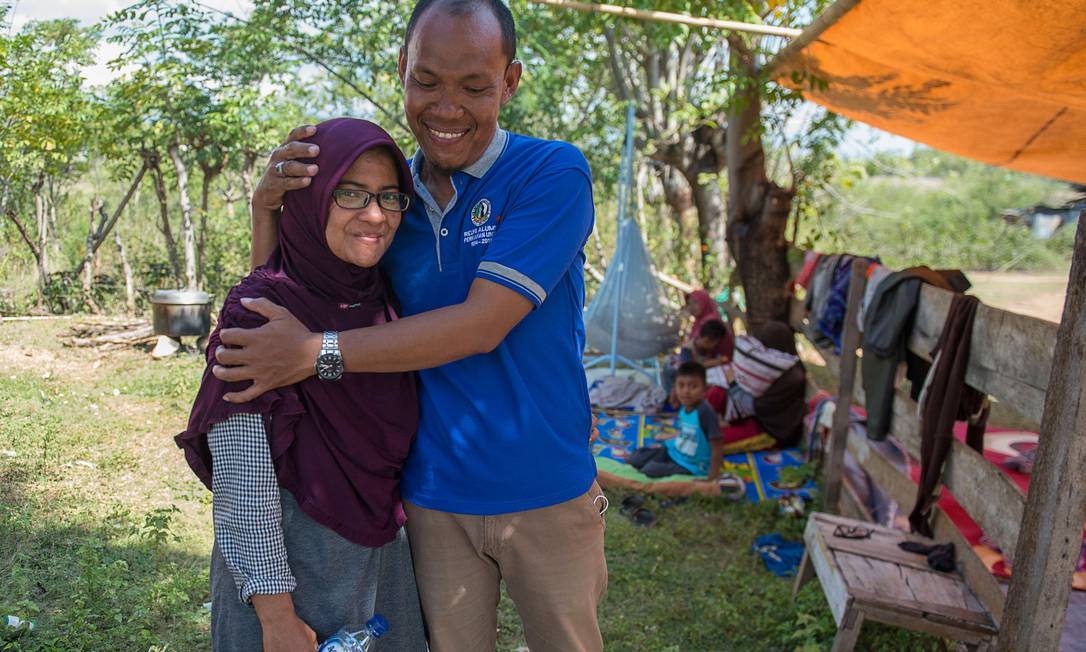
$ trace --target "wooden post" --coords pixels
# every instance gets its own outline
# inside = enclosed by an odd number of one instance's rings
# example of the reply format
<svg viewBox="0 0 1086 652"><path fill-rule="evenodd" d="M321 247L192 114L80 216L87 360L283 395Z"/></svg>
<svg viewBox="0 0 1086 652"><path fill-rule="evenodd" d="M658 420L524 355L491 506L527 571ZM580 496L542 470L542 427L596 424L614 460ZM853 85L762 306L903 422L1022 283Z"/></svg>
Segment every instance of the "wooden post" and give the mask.
<svg viewBox="0 0 1086 652"><path fill-rule="evenodd" d="M857 353L860 343L860 333L857 321L857 316L866 286L866 278L867 262L860 258L855 258L852 263L846 313L844 319L840 371L840 383L829 444L830 455L825 470L825 496L823 507L825 511L835 514L839 513L839 506L844 458L848 438L850 409L853 397L858 357Z"/></svg>
<svg viewBox="0 0 1086 652"><path fill-rule="evenodd" d="M1072 575L1081 550L1083 522L1086 518L1086 220L1079 219L1064 311L1058 331L1036 458L1013 564L1012 578L998 644L999 651L1054 651L1059 649Z"/></svg>

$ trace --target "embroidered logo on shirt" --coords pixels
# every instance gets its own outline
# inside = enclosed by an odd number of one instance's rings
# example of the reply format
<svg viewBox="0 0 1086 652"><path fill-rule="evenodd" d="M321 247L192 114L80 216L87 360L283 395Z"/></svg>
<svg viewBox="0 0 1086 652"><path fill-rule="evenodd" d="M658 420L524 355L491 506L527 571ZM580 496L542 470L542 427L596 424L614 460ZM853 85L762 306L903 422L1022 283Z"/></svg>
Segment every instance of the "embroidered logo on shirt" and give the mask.
<svg viewBox="0 0 1086 652"><path fill-rule="evenodd" d="M478 227L483 225L489 220L491 213L491 202L487 199L483 198L472 208L470 216L473 224Z"/></svg>

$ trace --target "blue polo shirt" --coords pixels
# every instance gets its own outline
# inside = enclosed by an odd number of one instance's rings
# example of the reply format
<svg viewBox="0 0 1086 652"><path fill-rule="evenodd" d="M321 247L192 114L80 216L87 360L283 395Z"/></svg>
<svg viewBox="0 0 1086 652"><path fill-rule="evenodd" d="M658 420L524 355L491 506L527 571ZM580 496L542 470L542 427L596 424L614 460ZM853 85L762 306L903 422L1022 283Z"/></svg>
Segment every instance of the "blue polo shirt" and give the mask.
<svg viewBox="0 0 1086 652"><path fill-rule="evenodd" d="M588 443L591 425L590 404L581 360L584 346L584 245L595 223L590 170L584 156L570 144L531 138L499 130L479 162L451 175L456 194L442 211L419 177L422 151L411 160L417 195L382 262L407 316L463 302L476 277L500 284L526 297L535 307L493 351L421 371L419 434L403 471L401 489L404 499L426 508L455 513L491 515L550 506L585 494L597 474ZM458 333L436 331L431 337L452 340Z"/></svg>

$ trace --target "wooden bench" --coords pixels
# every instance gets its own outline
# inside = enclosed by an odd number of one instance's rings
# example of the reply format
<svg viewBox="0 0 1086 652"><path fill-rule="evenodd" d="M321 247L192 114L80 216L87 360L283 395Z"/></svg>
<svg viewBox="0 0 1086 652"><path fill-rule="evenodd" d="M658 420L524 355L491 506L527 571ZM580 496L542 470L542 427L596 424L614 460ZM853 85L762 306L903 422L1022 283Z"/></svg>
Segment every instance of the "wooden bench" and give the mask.
<svg viewBox="0 0 1086 652"><path fill-rule="evenodd" d="M930 519L936 542L953 542L957 550L957 573L934 580L953 600L913 599L893 587L936 578L919 555L910 560L882 545L871 549L844 542L824 529L841 516L813 515L806 534L807 553L796 588L817 572L839 628L834 650L852 649L864 618L953 638L982 649L995 643L1000 651L1057 650L1086 506L1086 466L1079 463L1086 454L1086 332L1079 326L1086 321L1086 227L1079 228L1062 326L981 305L975 319L966 382L1040 425L1040 438L1029 498L1001 471L963 443L955 439L942 472L942 483L1017 569L1008 592L988 570L950 518L935 505ZM906 511L914 504L917 488L909 475L849 425L847 405L864 400L857 350L861 341L855 318L866 281L863 265L854 265L842 338L842 355L816 346L836 380L838 405L827 446L824 510L862 517L864 511L842 476L845 450ZM928 359L943 326L953 295L930 286L923 286L907 347L914 353ZM918 459L921 445L916 403L899 388L894 399L891 434L909 455ZM793 301L791 323L803 333L805 317L801 302ZM876 528L880 538L893 532Z"/></svg>
<svg viewBox="0 0 1086 652"><path fill-rule="evenodd" d="M960 574L938 572L929 567L924 556L900 550L898 543L905 540L931 544L929 540L899 531L839 516L815 512L809 517L804 536L806 550L794 588L793 596L816 572L838 627L832 650L836 652L846 652L853 649L865 620L877 621L964 642L975 650L988 650L997 632L995 622ZM873 532L868 539L852 539L834 536L838 526L867 528Z"/></svg>

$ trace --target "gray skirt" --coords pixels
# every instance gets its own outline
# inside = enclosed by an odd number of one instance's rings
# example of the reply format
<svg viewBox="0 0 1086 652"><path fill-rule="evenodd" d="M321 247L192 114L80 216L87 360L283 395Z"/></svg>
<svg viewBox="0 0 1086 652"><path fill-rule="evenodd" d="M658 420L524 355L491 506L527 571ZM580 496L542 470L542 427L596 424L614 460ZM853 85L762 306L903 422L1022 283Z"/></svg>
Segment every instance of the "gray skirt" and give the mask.
<svg viewBox="0 0 1086 652"><path fill-rule="evenodd" d="M282 524L289 565L298 585L292 596L297 616L312 628L321 642L344 625L358 631L374 613L381 613L389 622L389 630L373 649L388 652L425 652L427 648L423 621L406 530L402 527L393 541L379 548L360 547L312 520L299 509L291 494L281 487ZM211 633L214 652L262 652L262 629L254 608L240 601L234 579L217 545L212 550L210 578L212 600Z"/></svg>

